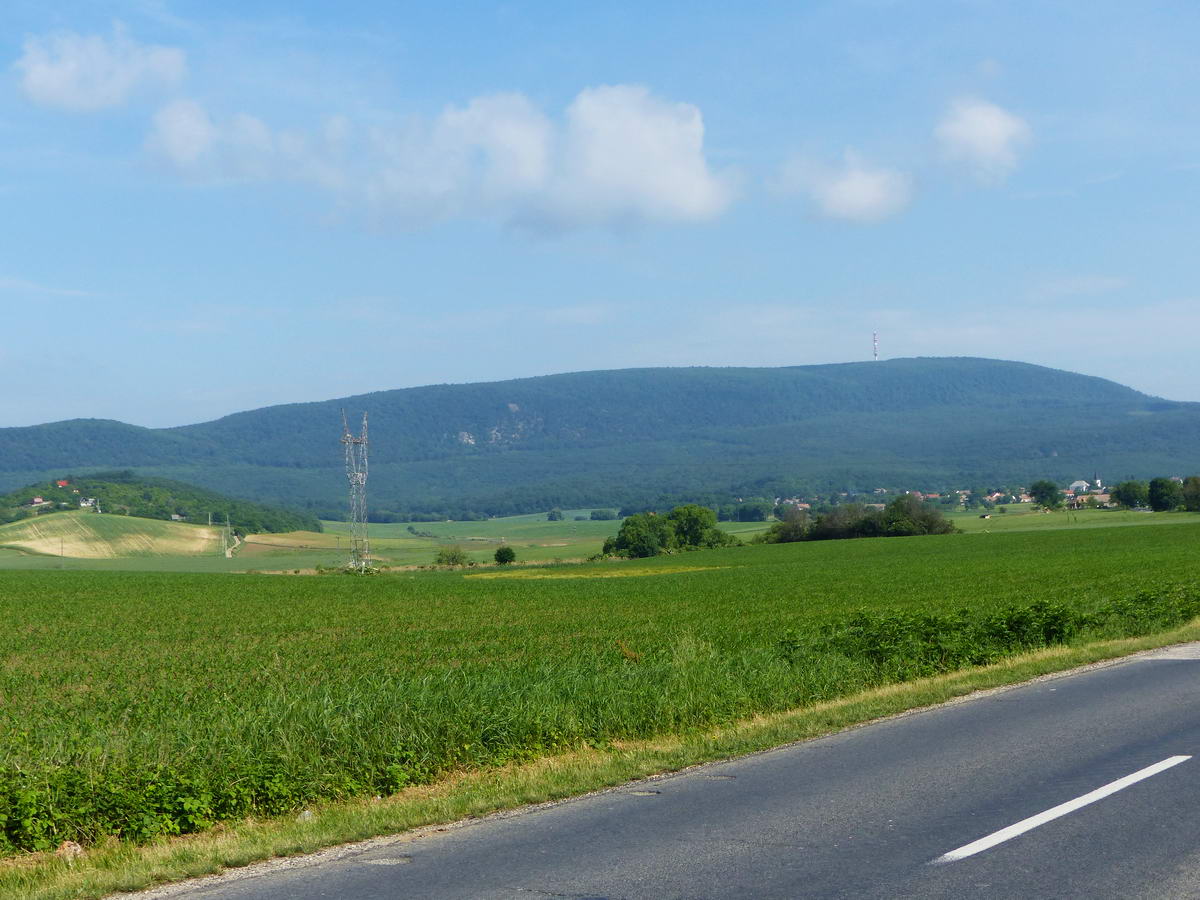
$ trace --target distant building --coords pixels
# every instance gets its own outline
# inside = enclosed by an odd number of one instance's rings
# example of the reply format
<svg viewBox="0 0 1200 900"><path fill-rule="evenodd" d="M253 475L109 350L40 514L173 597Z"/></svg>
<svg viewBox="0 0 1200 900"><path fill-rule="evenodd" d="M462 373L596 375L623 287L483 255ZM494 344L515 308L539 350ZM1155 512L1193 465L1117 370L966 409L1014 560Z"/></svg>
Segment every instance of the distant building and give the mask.
<svg viewBox="0 0 1200 900"><path fill-rule="evenodd" d="M67 480L57 480L55 483L57 487L62 488L69 486L70 482Z"/></svg>
<svg viewBox="0 0 1200 900"><path fill-rule="evenodd" d="M1090 487L1089 482L1082 480L1076 480L1068 486L1068 491L1075 493L1086 492Z"/></svg>

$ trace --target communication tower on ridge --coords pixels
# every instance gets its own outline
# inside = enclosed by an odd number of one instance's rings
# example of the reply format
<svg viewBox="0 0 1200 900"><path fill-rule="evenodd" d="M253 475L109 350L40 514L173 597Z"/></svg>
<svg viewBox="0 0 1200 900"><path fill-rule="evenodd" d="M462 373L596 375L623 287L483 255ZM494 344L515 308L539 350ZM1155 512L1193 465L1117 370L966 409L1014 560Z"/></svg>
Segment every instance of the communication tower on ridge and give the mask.
<svg viewBox="0 0 1200 900"><path fill-rule="evenodd" d="M877 332L873 332L873 355L874 361L878 361L879 357L879 347L878 336Z"/></svg>
<svg viewBox="0 0 1200 900"><path fill-rule="evenodd" d="M357 437L351 434L344 410L342 410L343 434L341 440L345 449L346 472L349 484L350 500L350 555L349 568L353 571L362 573L371 568L371 561L367 530L365 491L368 471L367 413L363 413L361 431Z"/></svg>

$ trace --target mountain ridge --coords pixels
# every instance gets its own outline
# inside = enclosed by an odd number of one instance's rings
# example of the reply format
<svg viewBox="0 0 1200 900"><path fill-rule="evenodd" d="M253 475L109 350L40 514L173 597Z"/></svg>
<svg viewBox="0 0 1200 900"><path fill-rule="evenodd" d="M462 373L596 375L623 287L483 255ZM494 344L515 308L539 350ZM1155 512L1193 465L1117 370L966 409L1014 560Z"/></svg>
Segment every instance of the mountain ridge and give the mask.
<svg viewBox="0 0 1200 900"><path fill-rule="evenodd" d="M355 421L363 408L370 413L372 474L368 494L376 513L473 509L497 514L563 505L610 504L659 492L703 493L794 488L932 487L970 480L999 481L1107 470L1110 478L1150 474L1192 465L1200 427L1200 404L1163 400L1102 378L1015 362L968 357L934 357L774 368L734 367L641 368L579 372L470 384L430 385L247 410L196 424L154 430L111 420L73 420L0 430L0 487L16 476L53 469L118 466L175 478L245 497L332 513L340 508L344 479L339 480L341 408Z"/></svg>

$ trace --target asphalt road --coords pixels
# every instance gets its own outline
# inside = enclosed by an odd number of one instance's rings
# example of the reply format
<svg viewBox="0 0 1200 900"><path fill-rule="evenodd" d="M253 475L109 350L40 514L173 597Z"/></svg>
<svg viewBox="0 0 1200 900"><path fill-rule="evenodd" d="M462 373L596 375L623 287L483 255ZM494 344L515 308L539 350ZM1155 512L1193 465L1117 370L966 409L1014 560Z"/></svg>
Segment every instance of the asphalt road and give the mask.
<svg viewBox="0 0 1200 900"><path fill-rule="evenodd" d="M258 868L251 877L222 878L170 889L170 896L225 900L303 898L723 898L1200 897L1200 645L1191 645L1111 666L1038 682L820 739L519 814L492 818L405 842L357 850L321 863ZM959 859L953 852L1021 822L1022 833Z"/></svg>

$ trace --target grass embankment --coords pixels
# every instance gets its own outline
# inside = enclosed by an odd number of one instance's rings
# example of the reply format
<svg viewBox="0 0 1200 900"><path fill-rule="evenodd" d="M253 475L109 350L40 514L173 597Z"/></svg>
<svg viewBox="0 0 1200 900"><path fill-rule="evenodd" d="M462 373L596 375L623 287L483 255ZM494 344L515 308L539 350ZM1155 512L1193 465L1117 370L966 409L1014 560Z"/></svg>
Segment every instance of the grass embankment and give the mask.
<svg viewBox="0 0 1200 900"><path fill-rule="evenodd" d="M67 838L89 843L111 833L135 840L204 829L219 821L285 813L316 801L387 794L453 773L491 768L586 746L602 751L620 742L693 732L753 716L816 704L898 680L929 675L1059 642L1147 633L1177 625L1200 612L1193 559L1200 528L1187 526L761 546L688 554L684 572L679 557L553 570L572 577L483 579L455 572L295 579L138 574L9 572L0 578L0 788L3 846L9 851L46 849Z"/></svg>

